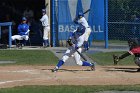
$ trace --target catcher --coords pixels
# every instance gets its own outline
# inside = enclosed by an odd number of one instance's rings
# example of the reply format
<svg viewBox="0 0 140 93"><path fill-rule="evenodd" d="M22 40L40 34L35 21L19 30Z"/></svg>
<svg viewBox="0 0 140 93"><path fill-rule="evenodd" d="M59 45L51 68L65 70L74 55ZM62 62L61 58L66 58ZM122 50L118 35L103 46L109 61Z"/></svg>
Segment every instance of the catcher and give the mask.
<svg viewBox="0 0 140 93"><path fill-rule="evenodd" d="M131 38L128 42L128 43L130 50L127 52L119 56L113 55L114 65L118 65L116 64L122 59L129 56L130 55L134 55L135 56L134 59L135 64L139 66L140 67L140 48L139 43L137 38ZM140 72L140 69L139 67L137 71Z"/></svg>

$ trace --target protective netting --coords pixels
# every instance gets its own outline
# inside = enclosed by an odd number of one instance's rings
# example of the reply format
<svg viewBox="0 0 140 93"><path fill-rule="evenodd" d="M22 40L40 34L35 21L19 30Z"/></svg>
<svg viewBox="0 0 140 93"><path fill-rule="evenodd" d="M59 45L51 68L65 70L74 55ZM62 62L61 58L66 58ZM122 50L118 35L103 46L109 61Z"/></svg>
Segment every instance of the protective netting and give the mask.
<svg viewBox="0 0 140 93"><path fill-rule="evenodd" d="M110 47L112 43L116 45L113 46L125 44L127 44L128 39L133 38L140 38L140 0L108 0L108 31L109 45ZM60 0L61 2L60 1L57 8L58 10L57 15L59 24L58 28L59 32L58 35L59 41L61 41L65 40L69 31L71 31L72 28L73 30L74 24L73 26L72 21L76 15L77 12L76 12L79 8L76 7L79 6L84 10L82 11L84 11L90 8L90 9L94 11L91 11L87 14L85 16L88 21L88 22L92 21L90 25L92 29L93 35L92 39L93 41L93 46L97 46L98 44L104 47L105 40L103 40L105 35L105 31L104 27L105 23L105 17L104 12L106 11L105 5L104 7L105 2L101 4L101 3L96 2L91 2L95 0L87 0L85 3L85 0ZM92 18L90 18L90 14L92 14ZM99 13L100 10L104 10L103 11ZM100 20L103 19L103 21ZM104 23L103 25L101 24ZM91 4L93 3L93 5ZM101 7L102 5L102 8ZM89 19L91 20L88 20ZM68 23L69 22L71 23Z"/></svg>
<svg viewBox="0 0 140 93"><path fill-rule="evenodd" d="M108 25L109 37L109 41L118 40L117 44L118 43L121 41L126 41L130 38L140 38L140 0L109 0L108 7L109 5L108 10Z"/></svg>

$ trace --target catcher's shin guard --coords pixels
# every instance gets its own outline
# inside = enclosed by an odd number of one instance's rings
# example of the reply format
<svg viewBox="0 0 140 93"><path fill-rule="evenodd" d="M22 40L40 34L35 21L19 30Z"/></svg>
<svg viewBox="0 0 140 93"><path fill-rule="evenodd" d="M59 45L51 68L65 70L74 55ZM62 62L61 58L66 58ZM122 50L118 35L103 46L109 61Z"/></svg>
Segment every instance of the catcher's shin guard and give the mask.
<svg viewBox="0 0 140 93"><path fill-rule="evenodd" d="M132 55L128 52L127 52L123 54L118 58L121 59L122 59L130 55Z"/></svg>
<svg viewBox="0 0 140 93"><path fill-rule="evenodd" d="M140 68L139 69L138 67L137 72L140 72Z"/></svg>

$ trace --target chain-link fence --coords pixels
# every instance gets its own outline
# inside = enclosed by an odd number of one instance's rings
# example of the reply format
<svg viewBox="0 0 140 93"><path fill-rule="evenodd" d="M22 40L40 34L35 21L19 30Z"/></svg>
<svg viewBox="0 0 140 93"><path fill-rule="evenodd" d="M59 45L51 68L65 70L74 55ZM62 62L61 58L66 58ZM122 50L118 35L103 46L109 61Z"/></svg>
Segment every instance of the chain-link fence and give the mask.
<svg viewBox="0 0 140 93"><path fill-rule="evenodd" d="M108 0L108 31L109 47L113 46L112 45L116 47L124 45L127 47L127 43L128 39L133 38L140 38L140 0ZM83 11L84 11L90 8L93 11L91 11L85 15L86 18L92 28L93 34L93 48L95 45L95 47L99 45L102 47L106 46L105 45L104 35L105 34L103 25L100 25L105 22L103 21L102 23L101 20L105 18L104 17L105 15L101 13L105 12L105 8L102 12L99 13L102 9L103 8L99 9L101 6L101 2L92 2L95 0L86 0L88 1L82 0L58 0L60 1L56 0L56 10L59 10L57 11L56 12L57 21L58 31L58 36L59 44L63 46L63 40L66 40L66 37L68 37L68 32L75 28L72 22L80 6ZM102 7L104 7L104 6L105 1L103 4L102 2ZM96 3L99 5L94 5ZM90 23L89 21L94 21ZM89 15L93 13L93 15ZM102 18L100 17L103 16ZM61 43L62 41L62 45Z"/></svg>
<svg viewBox="0 0 140 93"><path fill-rule="evenodd" d="M131 38L140 38L140 0L109 0L108 11L108 23L109 39L109 45L113 44L111 43L116 43L117 45L126 44L127 44L127 40Z"/></svg>

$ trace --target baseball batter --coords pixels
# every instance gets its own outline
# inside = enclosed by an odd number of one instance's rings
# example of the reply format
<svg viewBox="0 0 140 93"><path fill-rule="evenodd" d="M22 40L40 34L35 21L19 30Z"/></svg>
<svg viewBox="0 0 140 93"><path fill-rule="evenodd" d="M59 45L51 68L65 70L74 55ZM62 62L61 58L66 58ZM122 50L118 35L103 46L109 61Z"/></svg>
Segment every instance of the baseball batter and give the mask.
<svg viewBox="0 0 140 93"><path fill-rule="evenodd" d="M128 42L130 49L129 51L125 53L120 56L113 55L114 63L114 65L118 65L117 64L120 60L125 58L126 57L130 55L134 55L135 56L134 59L135 64L139 66L140 67L140 49L139 43L137 39L138 38L133 38L128 41ZM140 72L140 68L139 69L136 71Z"/></svg>
<svg viewBox="0 0 140 93"><path fill-rule="evenodd" d="M21 45L25 45L27 41L29 38L28 34L30 30L29 31L29 27L27 23L26 24L27 20L25 16L24 18L23 16L21 24L18 25L18 35L15 35L11 37L12 41L17 40L23 40Z"/></svg>
<svg viewBox="0 0 140 93"><path fill-rule="evenodd" d="M69 45L70 45L68 49L66 51L61 60L60 59L57 65L52 71L53 72L59 71L58 70L66 61L66 59L67 61L69 57L74 57L75 60L77 65L83 66L87 66L91 67L91 70L95 70L95 65L96 64L85 61L81 61L81 57L80 56L76 51L77 49L81 54L82 50L82 46L83 46L85 41L87 42L89 36L91 31L89 27L87 22L83 16L83 13L81 16L81 13L79 13L78 18L79 19L74 21L80 26L70 35L70 38L68 40Z"/></svg>
<svg viewBox="0 0 140 93"><path fill-rule="evenodd" d="M78 15L79 16L75 18L74 21L76 24L80 24L84 26L85 28L85 34L84 41L85 39L84 43L84 46L87 51L89 48L88 39L91 32L91 30L86 19L85 18L83 13L81 12L79 12Z"/></svg>
<svg viewBox="0 0 140 93"><path fill-rule="evenodd" d="M50 29L48 19L48 17L46 13L46 9L42 9L42 15L43 15L41 19L39 20L42 22L43 30L43 43L44 47L48 47L49 45L49 37Z"/></svg>

